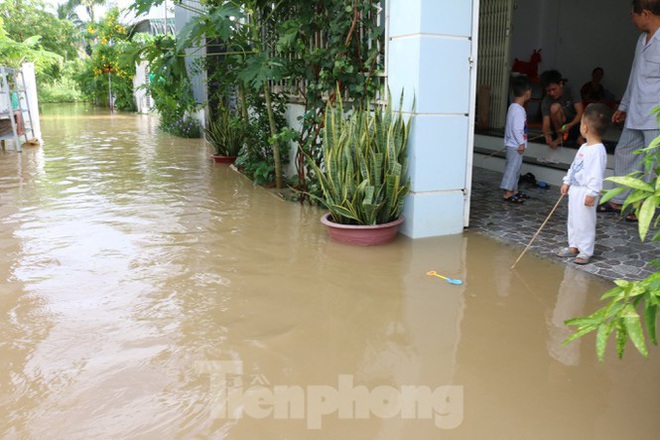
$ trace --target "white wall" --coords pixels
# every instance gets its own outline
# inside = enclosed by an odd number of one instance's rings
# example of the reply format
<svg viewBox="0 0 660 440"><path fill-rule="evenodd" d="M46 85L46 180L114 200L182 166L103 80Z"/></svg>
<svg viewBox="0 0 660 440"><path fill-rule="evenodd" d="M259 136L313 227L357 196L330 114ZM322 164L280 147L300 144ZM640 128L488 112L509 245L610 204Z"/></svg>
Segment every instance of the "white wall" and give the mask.
<svg viewBox="0 0 660 440"><path fill-rule="evenodd" d="M580 89L581 85L590 80L592 69L597 66L603 67L605 74L603 83L619 100L625 89L634 53L634 45L639 33L632 23L630 16L631 2L626 0L608 1L596 0L517 0L514 12L512 32L511 61L515 58L527 60L534 49L542 48L542 60L539 72L550 69L558 69L574 88Z"/></svg>

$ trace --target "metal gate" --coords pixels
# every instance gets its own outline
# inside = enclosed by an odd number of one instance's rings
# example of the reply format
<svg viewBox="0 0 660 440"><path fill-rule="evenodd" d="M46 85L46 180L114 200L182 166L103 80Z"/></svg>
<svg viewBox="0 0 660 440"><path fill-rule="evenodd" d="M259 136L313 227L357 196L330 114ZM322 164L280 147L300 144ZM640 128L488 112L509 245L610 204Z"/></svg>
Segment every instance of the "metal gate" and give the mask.
<svg viewBox="0 0 660 440"><path fill-rule="evenodd" d="M484 90L483 99L490 99L487 114L489 128L500 129L504 127L508 100L508 89L510 66L509 60L511 27L513 14L514 0L482 0L480 4L479 26L478 61L477 81L479 89Z"/></svg>

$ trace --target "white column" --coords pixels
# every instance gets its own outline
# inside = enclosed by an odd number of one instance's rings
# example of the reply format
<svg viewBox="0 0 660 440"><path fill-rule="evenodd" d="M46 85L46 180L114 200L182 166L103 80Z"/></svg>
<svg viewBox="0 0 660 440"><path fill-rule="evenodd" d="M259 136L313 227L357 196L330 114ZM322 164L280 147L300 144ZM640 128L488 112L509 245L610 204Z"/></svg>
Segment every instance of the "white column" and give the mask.
<svg viewBox="0 0 660 440"><path fill-rule="evenodd" d="M412 188L404 209L406 219L400 231L413 238L461 233L466 224L472 151L474 100L474 80L475 74L473 52L476 45L475 9L477 0L389 0L388 81L395 103L403 89L406 96L404 111L411 109L414 94L416 105L409 147L409 160Z"/></svg>

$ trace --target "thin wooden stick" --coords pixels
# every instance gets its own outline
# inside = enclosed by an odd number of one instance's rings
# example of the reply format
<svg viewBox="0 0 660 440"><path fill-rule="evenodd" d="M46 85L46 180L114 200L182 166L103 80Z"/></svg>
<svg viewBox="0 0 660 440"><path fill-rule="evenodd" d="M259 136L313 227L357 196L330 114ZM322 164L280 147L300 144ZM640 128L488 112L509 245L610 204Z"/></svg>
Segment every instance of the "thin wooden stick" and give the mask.
<svg viewBox="0 0 660 440"><path fill-rule="evenodd" d="M499 153L501 153L505 151L507 147L505 147L501 149L494 152L486 157L484 160L492 157Z"/></svg>
<svg viewBox="0 0 660 440"><path fill-rule="evenodd" d="M542 229L548 221L562 200L564 196L562 193L553 208L537 231L521 254L511 267L510 270L512 270L521 259L538 235Z"/></svg>
<svg viewBox="0 0 660 440"><path fill-rule="evenodd" d="M492 153L485 158L483 160L488 159L496 155L505 151L507 147L505 147ZM545 136L545 134L541 134L541 135L536 136L529 139L528 138L528 142L530 142Z"/></svg>

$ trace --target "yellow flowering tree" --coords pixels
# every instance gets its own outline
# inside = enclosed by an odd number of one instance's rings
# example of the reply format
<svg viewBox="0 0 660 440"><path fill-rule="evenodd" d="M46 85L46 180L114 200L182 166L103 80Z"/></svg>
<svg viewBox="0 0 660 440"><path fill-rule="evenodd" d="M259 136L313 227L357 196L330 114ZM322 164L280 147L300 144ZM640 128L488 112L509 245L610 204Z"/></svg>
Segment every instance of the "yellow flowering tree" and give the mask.
<svg viewBox="0 0 660 440"><path fill-rule="evenodd" d="M131 47L126 26L118 22L119 8L112 8L100 22L91 24L87 27L87 34L92 50L91 56L81 82L84 84L84 89L93 101L101 105L111 105L110 99L112 98L114 107L121 110L134 111L135 105L132 80L135 73L135 66L126 55Z"/></svg>

